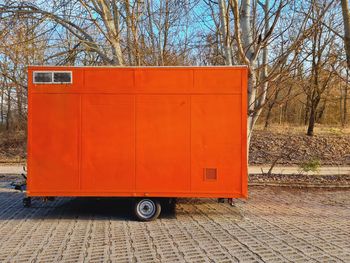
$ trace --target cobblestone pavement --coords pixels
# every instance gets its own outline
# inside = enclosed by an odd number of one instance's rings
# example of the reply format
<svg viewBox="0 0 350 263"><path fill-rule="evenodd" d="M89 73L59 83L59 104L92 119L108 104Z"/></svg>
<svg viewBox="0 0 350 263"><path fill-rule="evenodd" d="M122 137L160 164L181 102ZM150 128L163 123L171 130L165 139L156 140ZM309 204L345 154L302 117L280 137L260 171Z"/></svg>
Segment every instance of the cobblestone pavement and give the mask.
<svg viewBox="0 0 350 263"><path fill-rule="evenodd" d="M219 204L212 200L180 200L175 211L166 211L157 221L145 223L132 220L128 202L124 200L102 199L67 199L59 198L52 202L45 203L40 200L34 200L32 208L22 208L22 194L8 188L8 183L0 182L0 262L176 262L350 262L350 190L330 191L251 187L249 201L237 201L235 207L231 207L227 204Z"/></svg>

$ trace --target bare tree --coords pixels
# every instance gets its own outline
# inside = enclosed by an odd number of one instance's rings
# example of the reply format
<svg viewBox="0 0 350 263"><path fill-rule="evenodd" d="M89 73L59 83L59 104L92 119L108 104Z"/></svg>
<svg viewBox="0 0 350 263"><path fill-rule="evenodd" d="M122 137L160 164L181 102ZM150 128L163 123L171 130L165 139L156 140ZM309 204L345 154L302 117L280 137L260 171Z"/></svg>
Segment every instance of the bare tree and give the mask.
<svg viewBox="0 0 350 263"><path fill-rule="evenodd" d="M323 18L316 20L324 11L322 6L321 6L315 1L312 6L312 12L311 14L315 23L315 29L309 42L305 42L311 46L311 50L306 56L311 58L311 73L309 85L305 85L304 90L307 96L308 102L307 101L308 109L308 122L307 135L313 136L315 123L322 109L318 109L322 98L322 95L328 91L330 86L329 85L335 72L331 69L335 59L334 48L335 35L325 27Z"/></svg>
<svg viewBox="0 0 350 263"><path fill-rule="evenodd" d="M187 48L188 31L185 30L190 24L185 20L189 18L188 13L192 5L192 1L172 1L166 0L158 1L156 6L152 0L124 0L120 1L110 0L78 0L74 1L60 0L47 5L39 2L34 3L28 2L6 1L6 4L0 4L0 14L26 14L40 21L48 21L47 27L51 27L51 32L55 32L55 28L59 26L70 33L76 39L72 49L84 48L85 53L95 53L103 65L132 65L153 64L166 65L170 57L177 53L183 53ZM183 46L177 45L178 40L183 40ZM179 38L179 31L186 31ZM153 57L153 61L148 63L149 57ZM58 52L57 56L62 56L62 52ZM151 56L147 57L150 49Z"/></svg>
<svg viewBox="0 0 350 263"><path fill-rule="evenodd" d="M269 0L263 2L257 1L257 5L261 7L263 18L259 21L257 17L252 17L255 13L252 0L242 0L240 6L238 0L228 0L234 17L234 36L238 52L238 57L240 62L248 66L249 70L248 93L248 142L250 142L251 135L255 124L259 117L266 102L267 93L270 81L276 78L280 75L281 64L288 60L291 61L295 60L298 49L301 45L313 32L315 23L310 23L309 15L304 15L301 20L297 10L301 6L297 6L294 10L292 5L287 6L290 1L275 1L271 5ZM275 54L273 58L269 60L269 46L279 35L289 30L294 30L295 35L283 44L284 48L283 52ZM282 14L286 7L288 13L295 12L295 15L289 15L293 18L286 21L282 21ZM305 5L306 10L306 14L311 11L312 5ZM324 12L330 7L331 3L327 3ZM277 30L280 25L284 26L282 30ZM255 26L258 24L262 24L262 26ZM319 20L323 15L321 13Z"/></svg>
<svg viewBox="0 0 350 263"><path fill-rule="evenodd" d="M291 0L220 0L216 1L186 0L87 0L25 1L3 0L0 4L0 94L0 112L4 128L7 121L9 129L17 123L26 123L26 64L76 65L194 65L223 65L244 64L249 68L248 107L248 136L249 142L254 128L261 115L265 117L266 123L280 120L299 123L304 116L306 125L313 122L311 115L315 115L314 122L321 121L327 122L330 118L326 113L331 109L336 111L338 121L345 125L349 106L347 85L342 41L348 42L348 1L342 1L342 6L333 0L307 0L303 1ZM333 52L322 42L332 38ZM323 92L321 92L330 72L333 72ZM338 16L341 6L343 11L344 19ZM337 105L335 109L333 98L325 96L335 96ZM320 33L320 27L323 33L315 39L315 32ZM336 65L331 68L326 58ZM316 60L321 51L321 61ZM322 94L318 96L316 85ZM315 5L321 11L316 13ZM337 84L336 88L332 87L333 82ZM333 78L337 74L337 83ZM317 50L312 52L313 45ZM316 44L321 39L321 45Z"/></svg>

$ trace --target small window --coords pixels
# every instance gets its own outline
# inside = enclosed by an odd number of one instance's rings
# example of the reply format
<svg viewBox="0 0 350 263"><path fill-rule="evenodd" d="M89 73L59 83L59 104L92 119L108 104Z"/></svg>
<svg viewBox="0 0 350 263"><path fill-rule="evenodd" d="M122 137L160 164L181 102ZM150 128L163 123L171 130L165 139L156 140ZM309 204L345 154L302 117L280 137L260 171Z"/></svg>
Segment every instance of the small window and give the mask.
<svg viewBox="0 0 350 263"><path fill-rule="evenodd" d="M53 72L55 71L50 72L46 71L44 72L34 72L33 78L35 84L41 83L46 84L67 84L72 83L72 72L59 71Z"/></svg>
<svg viewBox="0 0 350 263"><path fill-rule="evenodd" d="M34 75L34 83L52 83L52 73L50 72L35 72Z"/></svg>
<svg viewBox="0 0 350 263"><path fill-rule="evenodd" d="M71 83L71 72L54 72L54 82L57 83Z"/></svg>

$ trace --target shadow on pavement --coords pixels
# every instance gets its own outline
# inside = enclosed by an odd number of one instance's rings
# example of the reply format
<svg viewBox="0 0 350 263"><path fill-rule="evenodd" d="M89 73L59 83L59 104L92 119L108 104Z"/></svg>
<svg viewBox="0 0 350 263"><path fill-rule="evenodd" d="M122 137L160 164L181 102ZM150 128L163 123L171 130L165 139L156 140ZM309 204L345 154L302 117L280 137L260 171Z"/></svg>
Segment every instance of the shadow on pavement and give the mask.
<svg viewBox="0 0 350 263"><path fill-rule="evenodd" d="M104 198L88 197L66 198L61 197L57 198L53 201L45 201L41 198L32 198L32 205L28 208L23 207L22 200L26 194L13 190L11 183L21 178L18 176L4 176L0 178L0 221L9 219L13 220L26 219L70 219L75 218L81 220L87 220L101 218L113 220L135 220L133 213L133 203L131 198ZM218 211L205 205L213 203L213 200L205 199L179 198L177 209L172 205L166 203L162 204L162 211L159 218L168 219L176 219L176 214L181 215L186 214L189 212L193 215L200 215L204 212L200 208L202 205L207 215L222 214L220 213L240 214L237 208L231 207L227 204L228 209Z"/></svg>
<svg viewBox="0 0 350 263"><path fill-rule="evenodd" d="M97 198L89 197L67 198L57 198L53 201L44 201L40 198L33 198L31 207L27 208L23 207L22 200L25 194L12 190L0 188L0 221L9 219L13 220L20 219L69 219L76 218L80 220L85 220L103 218L103 219L135 221L133 214L133 206L132 199L128 198ZM163 205L161 214L159 218L176 218L175 214L176 210L173 206Z"/></svg>

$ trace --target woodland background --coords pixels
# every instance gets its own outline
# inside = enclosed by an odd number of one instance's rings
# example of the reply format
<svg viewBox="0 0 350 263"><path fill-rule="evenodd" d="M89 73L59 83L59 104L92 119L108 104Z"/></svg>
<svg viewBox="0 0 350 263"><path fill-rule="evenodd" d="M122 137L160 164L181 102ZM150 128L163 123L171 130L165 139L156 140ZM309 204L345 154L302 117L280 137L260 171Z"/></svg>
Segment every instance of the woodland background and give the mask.
<svg viewBox="0 0 350 263"><path fill-rule="evenodd" d="M268 129L276 124L291 127L301 126L302 134L315 135L315 126L335 127L345 131L350 117L349 95L350 27L348 0L176 0L96 0L8 1L0 0L0 142L6 152L13 144L23 145L26 135L27 107L27 65L71 65L160 66L197 65L230 65L243 64L249 66L249 123L249 140L255 128Z"/></svg>

